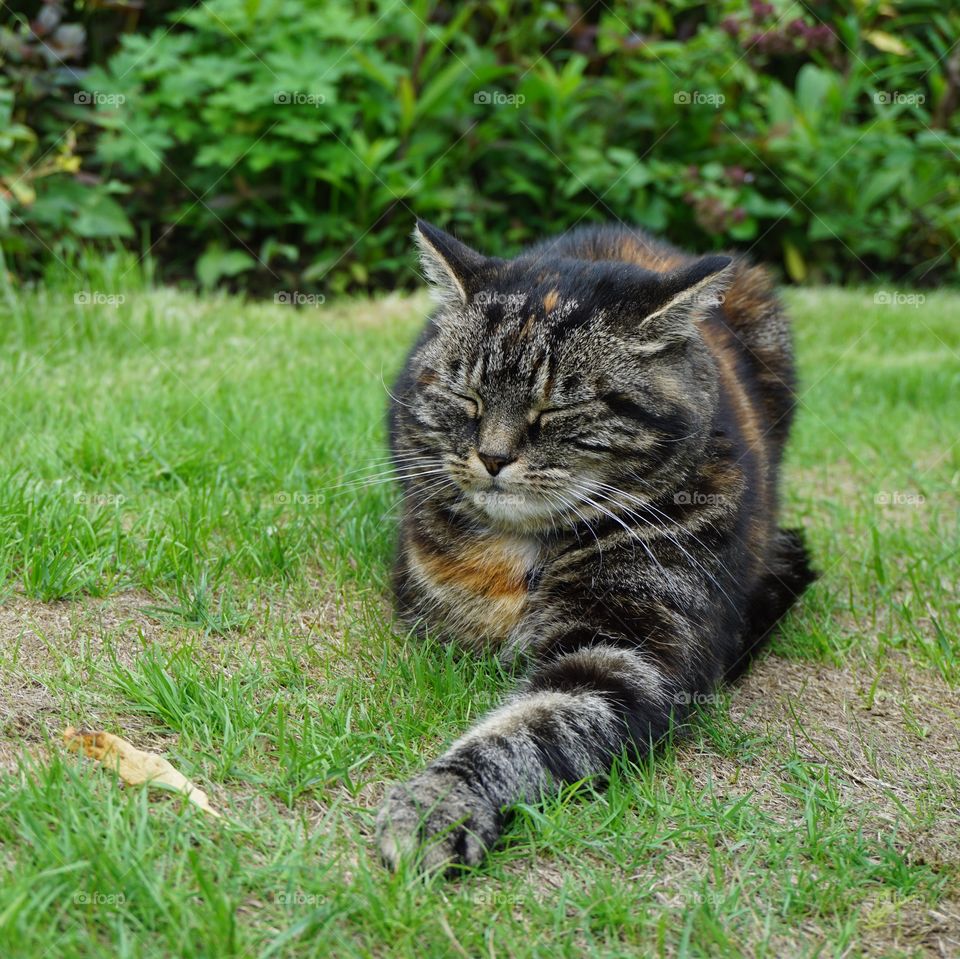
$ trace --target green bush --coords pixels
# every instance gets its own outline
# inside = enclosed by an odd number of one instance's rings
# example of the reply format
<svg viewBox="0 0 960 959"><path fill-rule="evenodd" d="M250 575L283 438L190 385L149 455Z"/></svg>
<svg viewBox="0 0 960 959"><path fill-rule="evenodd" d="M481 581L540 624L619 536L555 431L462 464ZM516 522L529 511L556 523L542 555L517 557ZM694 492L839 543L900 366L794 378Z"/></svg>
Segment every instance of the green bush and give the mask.
<svg viewBox="0 0 960 959"><path fill-rule="evenodd" d="M84 142L96 119L92 98L79 87L79 75L87 52L88 30L62 2L51 0L12 16L8 24L0 26L0 250L24 267L55 258L73 258L83 244L103 238L132 238L132 229L115 195L127 191L122 182L105 180L83 169Z"/></svg>
<svg viewBox="0 0 960 959"><path fill-rule="evenodd" d="M741 247L784 267L791 279L859 280L878 273L921 283L956 279L960 249L960 138L951 132L958 105L960 15L934 2L807 4L647 0L576 6L558 3L308 3L303 0L212 0L182 9L154 31L127 35L107 64L88 73L84 86L101 101L96 157L101 178L130 186L121 203L170 277L196 276L207 286L223 280L257 289L386 287L411 280L408 237L414 214L438 221L491 252L505 252L578 222L615 219L642 224L694 249Z"/></svg>
<svg viewBox="0 0 960 959"><path fill-rule="evenodd" d="M51 261L65 262L71 270L84 261L86 249L134 237L122 204L127 185L102 175L90 156L101 120L110 114L111 101L86 91L82 83L89 63L105 62L123 34L137 29L148 31L162 24L172 9L183 4L178 0L152 0L147 6L131 0L100 3L87 0L7 0L2 4L5 20L0 23L0 251L24 273L32 273Z"/></svg>

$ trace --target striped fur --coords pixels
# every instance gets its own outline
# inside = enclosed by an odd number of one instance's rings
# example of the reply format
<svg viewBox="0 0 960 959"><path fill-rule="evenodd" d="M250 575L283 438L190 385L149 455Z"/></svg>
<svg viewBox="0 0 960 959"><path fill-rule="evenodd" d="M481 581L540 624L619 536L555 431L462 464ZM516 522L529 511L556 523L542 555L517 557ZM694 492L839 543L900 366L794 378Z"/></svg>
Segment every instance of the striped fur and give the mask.
<svg viewBox="0 0 960 959"><path fill-rule="evenodd" d="M639 231L618 227L576 230L508 261L482 256L422 222L415 233L438 304L396 384L390 414L391 446L405 499L394 579L399 613L410 622L473 649L489 647L526 664L525 678L516 693L408 782L390 791L378 818L378 842L389 866L409 855L427 869L478 863L500 834L510 804L535 800L554 784L606 773L616 755L645 753L693 703L739 672L813 576L800 535L777 526L778 471L795 403L790 327L764 271L740 258L692 257Z"/></svg>

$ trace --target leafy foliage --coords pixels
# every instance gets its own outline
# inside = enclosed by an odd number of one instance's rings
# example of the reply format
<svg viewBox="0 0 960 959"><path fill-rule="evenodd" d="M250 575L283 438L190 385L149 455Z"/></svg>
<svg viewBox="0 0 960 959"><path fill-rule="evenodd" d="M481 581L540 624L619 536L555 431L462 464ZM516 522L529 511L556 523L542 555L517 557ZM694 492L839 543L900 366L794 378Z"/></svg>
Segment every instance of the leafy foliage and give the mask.
<svg viewBox="0 0 960 959"><path fill-rule="evenodd" d="M105 180L82 168L85 136L95 122L94 98L77 87L87 48L87 30L83 24L71 19L64 3L52 0L36 8L32 19L25 14L13 17L11 24L0 28L0 249L22 264L39 259L70 257L84 241L133 237L132 227L114 195L127 191L119 181Z"/></svg>

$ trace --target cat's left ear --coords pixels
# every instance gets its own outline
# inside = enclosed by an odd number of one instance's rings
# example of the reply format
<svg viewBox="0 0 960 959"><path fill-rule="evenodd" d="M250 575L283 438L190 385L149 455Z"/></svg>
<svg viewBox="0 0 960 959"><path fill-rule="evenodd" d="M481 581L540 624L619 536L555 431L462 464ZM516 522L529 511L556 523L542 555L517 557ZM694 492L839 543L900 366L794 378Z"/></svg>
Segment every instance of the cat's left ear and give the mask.
<svg viewBox="0 0 960 959"><path fill-rule="evenodd" d="M432 287L434 298L443 304L459 306L465 304L478 285L480 276L492 261L459 241L447 233L422 220L418 220L414 232L414 238L419 248L421 264L424 272Z"/></svg>
<svg viewBox="0 0 960 959"><path fill-rule="evenodd" d="M643 336L643 352L656 352L675 343L689 339L694 333L696 321L723 301L723 295L732 280L735 267L731 257L717 255L700 258L689 265L671 273L658 275L654 284L644 283L643 294L638 296L635 308L639 306L643 316L633 328Z"/></svg>
<svg viewBox="0 0 960 959"><path fill-rule="evenodd" d="M718 255L703 257L686 267L662 277L659 282L658 296L661 302L646 319L652 320L662 315L696 315L707 311L722 302L722 297L733 277L733 262L732 257Z"/></svg>

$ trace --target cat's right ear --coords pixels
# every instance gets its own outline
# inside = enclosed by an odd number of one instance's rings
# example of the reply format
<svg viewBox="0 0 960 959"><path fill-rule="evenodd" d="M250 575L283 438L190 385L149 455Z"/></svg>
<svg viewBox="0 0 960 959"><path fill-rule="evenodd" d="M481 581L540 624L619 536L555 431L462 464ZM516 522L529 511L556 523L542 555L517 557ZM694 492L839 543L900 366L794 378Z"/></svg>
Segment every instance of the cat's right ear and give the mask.
<svg viewBox="0 0 960 959"><path fill-rule="evenodd" d="M479 276L491 261L445 232L422 220L417 220L413 236L419 249L422 268L431 286L434 298L443 305L460 306L465 304L476 289Z"/></svg>

